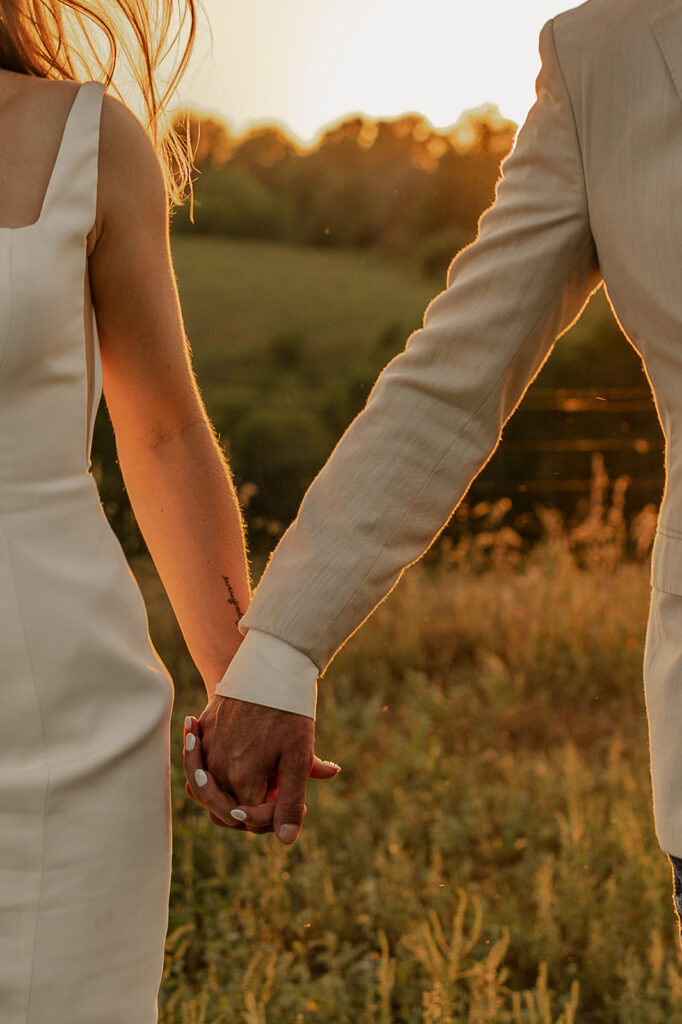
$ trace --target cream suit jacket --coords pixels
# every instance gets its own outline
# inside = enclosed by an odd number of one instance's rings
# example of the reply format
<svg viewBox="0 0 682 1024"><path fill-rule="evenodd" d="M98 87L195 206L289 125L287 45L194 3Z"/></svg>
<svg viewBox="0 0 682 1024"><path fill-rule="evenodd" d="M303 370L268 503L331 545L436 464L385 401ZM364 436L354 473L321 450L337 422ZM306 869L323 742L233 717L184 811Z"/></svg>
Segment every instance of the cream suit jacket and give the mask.
<svg viewBox="0 0 682 1024"><path fill-rule="evenodd" d="M305 496L297 516L276 548L240 626L285 642L323 673L339 648L393 588L405 568L418 559L431 544L497 446L504 425L562 333L577 319L593 291L603 285L623 331L644 360L665 436L667 477L652 560L653 593L682 596L682 0L590 0L546 22L538 39L542 66L536 81L536 99L503 166L493 205L481 216L478 238L450 263L446 288L427 307L422 326L378 377L363 412L350 425ZM647 689L657 834L664 849L682 856L682 704L676 693L682 682L682 613L677 651L662 651L663 638L677 633L650 622ZM250 698L240 685L237 658L216 691L268 703L266 685L254 682ZM293 671L287 679L293 695L298 685Z"/></svg>

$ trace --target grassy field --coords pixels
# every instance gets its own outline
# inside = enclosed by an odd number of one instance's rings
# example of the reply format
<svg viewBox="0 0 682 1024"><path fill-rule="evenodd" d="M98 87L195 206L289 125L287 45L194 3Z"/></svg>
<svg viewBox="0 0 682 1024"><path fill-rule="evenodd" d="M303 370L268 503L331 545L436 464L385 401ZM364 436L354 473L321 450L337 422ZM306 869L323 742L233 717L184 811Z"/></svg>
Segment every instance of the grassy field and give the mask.
<svg viewBox="0 0 682 1024"><path fill-rule="evenodd" d="M247 510L253 547L262 553L295 514L304 491L353 417L360 411L379 372L404 346L409 334L421 324L425 308L445 285L445 266L436 278L426 279L414 262L388 261L374 253L316 249L273 244L179 235L173 239L173 254L193 361L206 406L239 482L252 484L253 501ZM640 386L648 393L640 362L616 326L604 294L599 291L575 327L561 339L530 391L531 406L524 402L506 430L498 451L472 487L473 500L503 493L515 494L519 512L527 510L531 498L519 495L514 483L540 474L543 487L565 479L581 485L574 493L557 491L549 497L567 512L590 476L590 450L577 443L583 438L608 438L604 455L611 475L629 474L634 478L628 497L628 512L661 495L663 458L660 449L660 430L652 404L646 413L531 412L533 389ZM569 449L518 455L513 448L557 438ZM647 454L619 448L625 438L646 439L653 435L652 443L642 442ZM661 477L652 494L638 489L638 477Z"/></svg>
<svg viewBox="0 0 682 1024"><path fill-rule="evenodd" d="M617 508L593 507L586 522L569 533L556 516L544 515L545 542L522 554L493 504L489 527L454 544L447 536L405 578L358 635L341 651L320 686L316 750L321 757L337 760L344 769L334 781L310 783L303 836L294 847L217 828L184 791L181 746L183 716L202 713L206 696L153 566L144 554L131 561L148 605L151 635L176 684L172 761L174 865L160 1024L662 1024L682 1019L682 964L671 897L670 869L653 832L642 672L643 646L649 594L646 536L652 517L642 519L641 561L629 563L622 558L626 531ZM334 388L347 386L350 369L368 378L399 348L445 280L427 281L405 263L391 266L373 256L180 237L174 241L174 257L194 363L207 407L227 443L240 436L246 453L254 442L244 426L255 410L272 409L278 436L304 438L286 423L288 405L315 412L309 430L323 448L335 440ZM579 353L607 314L602 294L571 333Z"/></svg>
<svg viewBox="0 0 682 1024"><path fill-rule="evenodd" d="M353 253L262 242L178 235L173 238L173 258L180 289L187 331L192 345L197 372L208 402L220 396L220 388L231 386L230 376L238 374L240 379L261 379L262 359L274 338L294 334L312 342L305 356L322 378L334 375L338 367L359 356L375 343L377 334L392 322L403 324L406 334L419 325L425 307L446 281L427 280L407 262L391 263L372 252ZM216 369L222 380L215 380Z"/></svg>
<svg viewBox="0 0 682 1024"><path fill-rule="evenodd" d="M320 686L316 750L344 767L336 780L310 783L306 824L296 847L286 849L272 836L254 837L216 828L200 808L185 796L181 754L182 721L186 713L200 714L206 699L155 573L144 557L133 562L149 608L152 638L176 681L173 740L174 869L165 974L161 995L161 1024L461 1024L661 1024L682 1018L682 965L670 892L670 868L654 837L649 786L647 733L641 673L649 590L647 560L632 564L613 559L613 546L595 540L587 570L578 568L565 531L549 516L545 541L516 565L499 557L496 570L474 572L474 551L444 546L438 557L412 568L364 628L338 655Z"/></svg>
<svg viewBox="0 0 682 1024"><path fill-rule="evenodd" d="M222 390L254 381L261 383L263 364L274 338L295 335L310 343L304 354L319 387L354 361L362 360L389 328L394 327L393 347L398 351L411 331L420 326L427 305L445 285L446 266L437 277L425 278L416 264L403 260L390 261L370 251L327 250L272 243L180 234L173 237L172 250L185 320L199 382L208 403L218 403ZM610 316L604 295L600 292L568 337L578 350Z"/></svg>
<svg viewBox="0 0 682 1024"><path fill-rule="evenodd" d="M425 307L445 282L428 281L406 262L390 262L370 253L351 253L245 241L179 236L173 240L173 255L194 366L205 403L239 482L255 485L255 498L248 512L254 545L262 551L293 517L308 484L325 461L339 436L364 404L373 380L421 321Z"/></svg>

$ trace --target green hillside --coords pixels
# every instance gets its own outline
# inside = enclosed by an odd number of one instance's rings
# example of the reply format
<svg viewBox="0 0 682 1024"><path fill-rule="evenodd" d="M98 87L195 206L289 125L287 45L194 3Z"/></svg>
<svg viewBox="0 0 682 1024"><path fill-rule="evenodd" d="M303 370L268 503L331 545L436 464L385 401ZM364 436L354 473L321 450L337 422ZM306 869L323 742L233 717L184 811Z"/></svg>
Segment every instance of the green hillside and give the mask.
<svg viewBox="0 0 682 1024"><path fill-rule="evenodd" d="M194 368L207 409L229 458L238 485L250 484L246 512L252 549L263 554L295 515L304 492L355 415L362 410L375 378L421 323L427 305L445 286L446 261L437 277L425 278L418 260L390 259L370 251L316 248L274 243L177 234L172 237L173 257ZM561 340L505 431L499 449L469 490L470 503L509 497L514 507L510 525L521 530L518 516L533 517L538 500L567 514L583 515L596 457L601 457L612 482L625 473L630 477L625 510L627 517L661 496L663 473L660 430L638 356L623 338L600 289L577 324ZM100 488L111 520L129 556L144 546L123 494L115 458L111 429L102 406L93 447L102 468ZM555 398L556 389L596 390L599 398Z"/></svg>
<svg viewBox="0 0 682 1024"><path fill-rule="evenodd" d="M349 359L362 360L389 324L400 324L405 334L419 325L426 305L443 284L425 279L403 262L391 262L373 253L326 250L262 242L180 235L173 237L173 254L188 335L194 350L195 364L202 388L210 399L227 385L262 379L263 366L253 358L268 353L274 338L294 334L306 340L305 359L313 362L323 379L334 374L339 365L348 366ZM230 379L236 366L240 372L239 380ZM217 369L219 380L210 379Z"/></svg>
<svg viewBox="0 0 682 1024"><path fill-rule="evenodd" d="M425 278L417 262L391 260L371 252L335 250L181 235L174 238L173 250L187 330L204 399L239 480L256 483L260 490L248 512L256 540L263 522L286 524L295 513L303 492L350 421L360 411L380 370L404 345L411 331L420 326L427 305L445 285L446 264L437 278ZM625 473L631 478L627 514L660 497L663 465L659 427L639 358L620 332L603 290L599 290L576 325L560 341L505 432L501 446L469 492L472 501L509 496L520 513L532 511L538 499L571 513L577 501L588 495L595 457L602 453L611 481ZM554 400L555 389L607 389L595 400Z"/></svg>

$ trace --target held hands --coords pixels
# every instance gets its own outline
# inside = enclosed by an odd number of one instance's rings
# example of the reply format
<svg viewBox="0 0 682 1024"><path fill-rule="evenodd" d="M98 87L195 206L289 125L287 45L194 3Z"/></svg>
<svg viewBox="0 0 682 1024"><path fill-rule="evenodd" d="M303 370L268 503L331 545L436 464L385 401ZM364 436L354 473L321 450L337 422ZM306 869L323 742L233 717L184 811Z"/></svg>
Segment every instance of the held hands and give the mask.
<svg viewBox="0 0 682 1024"><path fill-rule="evenodd" d="M314 753L314 720L306 716L215 694L197 720L189 717L185 720L183 758L187 781L185 787L187 795L207 809L211 820L217 825L259 834L274 831L283 843L292 843L298 838L307 809L305 799L308 778L333 778L341 768L333 762L320 760Z"/></svg>

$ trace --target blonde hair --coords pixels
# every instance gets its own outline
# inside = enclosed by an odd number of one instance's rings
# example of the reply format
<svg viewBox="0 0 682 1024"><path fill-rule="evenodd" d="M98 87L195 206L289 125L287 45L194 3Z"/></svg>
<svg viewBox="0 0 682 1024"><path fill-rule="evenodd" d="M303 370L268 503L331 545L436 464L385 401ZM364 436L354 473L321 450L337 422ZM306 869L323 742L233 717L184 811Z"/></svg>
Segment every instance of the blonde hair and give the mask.
<svg viewBox="0 0 682 1024"><path fill-rule="evenodd" d="M134 80L142 95L146 120L145 129L153 144L164 174L169 202L169 213L185 199L185 190L189 186L193 209L192 172L194 155L191 151L189 113L185 117L183 137L177 132L177 123L167 125L162 133L160 122L166 113L167 105L185 71L194 46L197 23L197 0L33 0L0 0L0 68L47 79L98 80L110 87L122 50ZM188 18L189 30L184 48L180 48L174 71L162 95L158 80L158 69L178 40ZM97 45L103 34L108 44L108 58L103 62ZM178 28L171 37L173 16L180 15ZM112 85L122 101L120 90Z"/></svg>

